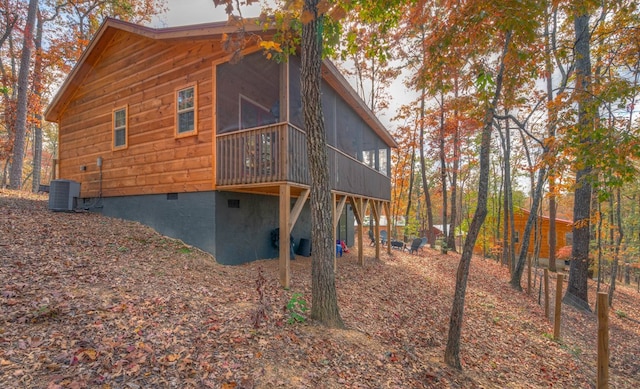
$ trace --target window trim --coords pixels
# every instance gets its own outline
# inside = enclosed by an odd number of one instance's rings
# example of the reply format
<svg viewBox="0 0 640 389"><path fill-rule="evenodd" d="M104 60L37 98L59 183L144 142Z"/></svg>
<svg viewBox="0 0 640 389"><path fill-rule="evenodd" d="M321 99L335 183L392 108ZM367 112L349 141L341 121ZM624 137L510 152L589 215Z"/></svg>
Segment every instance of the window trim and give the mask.
<svg viewBox="0 0 640 389"><path fill-rule="evenodd" d="M188 85L175 89L174 97L175 109L175 128L174 133L176 138L180 138L197 135L198 133L198 92L197 83L192 84ZM192 88L193 88L194 98L193 107L187 110L179 111L179 102L178 104L179 93ZM179 118L181 113L189 112L193 109L194 117L194 126L193 130L182 132L179 131Z"/></svg>
<svg viewBox="0 0 640 389"><path fill-rule="evenodd" d="M119 150L123 150L128 148L128 137L129 133L128 114L128 105L124 105L119 107L112 110L112 141L111 143L113 151ZM124 127L120 127L116 128L116 113L123 110L124 110L125 116L125 122ZM125 135L125 140L123 145L116 145L116 131L124 128Z"/></svg>

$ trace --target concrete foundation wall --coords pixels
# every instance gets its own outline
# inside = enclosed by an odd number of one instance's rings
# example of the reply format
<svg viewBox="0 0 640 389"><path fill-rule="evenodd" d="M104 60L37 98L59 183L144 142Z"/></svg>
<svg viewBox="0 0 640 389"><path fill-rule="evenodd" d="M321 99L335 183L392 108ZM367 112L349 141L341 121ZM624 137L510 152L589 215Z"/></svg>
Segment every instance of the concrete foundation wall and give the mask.
<svg viewBox="0 0 640 389"><path fill-rule="evenodd" d="M93 209L107 216L140 222L151 227L163 235L176 238L210 253L222 264L234 265L253 261L258 259L277 258L280 253L271 245L271 231L279 226L279 198L275 196L228 192L212 192L206 192L114 197L102 198L100 207ZM301 239L311 240L311 220L309 202L307 201L296 223L292 233L296 249ZM354 241L353 213L346 206L338 230L338 239L345 240L350 247ZM96 204L95 199L85 199L84 204ZM295 199L291 199L291 207L295 203Z"/></svg>
<svg viewBox="0 0 640 389"><path fill-rule="evenodd" d="M218 224L216 236L218 261L227 264L238 264L266 258L277 258L279 254L277 249L271 245L271 231L279 226L279 198L275 196L261 195L232 192L217 192L216 217ZM310 211L308 201L296 223L292 233L296 248L301 238L311 239L311 228ZM292 207L296 199L291 199Z"/></svg>
<svg viewBox="0 0 640 389"><path fill-rule="evenodd" d="M214 238L216 229L215 218L215 192L205 192L153 195L126 196L120 197L108 197L102 199L102 213L106 216L136 221L151 227L163 235L179 239L190 245L195 246L216 256L216 247Z"/></svg>

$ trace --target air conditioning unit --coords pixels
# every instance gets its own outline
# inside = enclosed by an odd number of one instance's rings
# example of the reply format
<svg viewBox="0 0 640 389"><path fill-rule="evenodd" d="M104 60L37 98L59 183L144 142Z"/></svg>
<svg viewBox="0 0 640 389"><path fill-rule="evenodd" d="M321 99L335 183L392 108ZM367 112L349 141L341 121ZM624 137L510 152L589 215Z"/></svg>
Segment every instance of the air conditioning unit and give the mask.
<svg viewBox="0 0 640 389"><path fill-rule="evenodd" d="M72 180L57 179L50 182L49 201L49 210L56 211L73 211L77 205L77 200L80 194L80 183Z"/></svg>

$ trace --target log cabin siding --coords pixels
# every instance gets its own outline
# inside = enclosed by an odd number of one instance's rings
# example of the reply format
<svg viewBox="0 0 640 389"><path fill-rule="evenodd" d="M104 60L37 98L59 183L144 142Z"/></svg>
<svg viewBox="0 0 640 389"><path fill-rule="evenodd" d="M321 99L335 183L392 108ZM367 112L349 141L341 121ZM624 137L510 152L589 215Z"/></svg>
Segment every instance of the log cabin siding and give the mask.
<svg viewBox="0 0 640 389"><path fill-rule="evenodd" d="M212 63L226 56L218 44L208 40L196 41L190 40L176 45L118 31L113 36L75 92L60 118L60 175L81 182L81 197L98 197L100 190L100 173L96 163L98 157L103 158L102 175L102 196L107 196L212 190L213 186L212 160ZM197 83L197 135L175 138L175 90ZM112 150L112 109L128 105L127 149Z"/></svg>
<svg viewBox="0 0 640 389"><path fill-rule="evenodd" d="M154 29L108 18L102 25L46 111L45 119L59 123L59 177L82 182L79 207L97 210L106 215L140 221L163 233L209 251L222 263L234 264L277 255L288 263L286 247L278 252L271 245L269 237L273 228L294 228L293 235L309 238L311 229L309 205L303 205L309 193L307 165L303 132L287 123L289 108L289 67L269 62L255 66L251 73L236 68L233 77L218 77L215 69L229 61L230 55L221 49L222 34L235 34L238 27L221 23L163 29ZM366 199L380 209L390 196L389 178L337 150L329 149L332 154L334 200L343 203L349 193L362 194L350 202ZM323 72L341 96L380 139L380 147L387 149L398 144L329 61L324 61ZM176 137L176 91L192 85L196 88L196 135ZM113 150L112 112L117 107L127 107L127 148ZM271 113L279 123L268 123L274 130L254 128L264 124L261 111L244 104L239 95L246 95ZM236 127L251 128L242 134L215 134L217 111ZM237 175L229 178L230 184L216 187L216 173L220 169L225 173L236 171ZM279 216L293 204L291 197L300 196L294 206L298 211L294 220ZM263 32L260 27L248 24L244 28L268 41L273 32ZM243 53L245 57L261 49L253 39ZM232 107L214 107L216 99L232 98ZM232 94L229 87L247 80L249 74L255 74L247 84ZM221 164L218 148L228 151L233 159ZM240 139L226 148L225 139ZM270 66L277 66L277 72L263 71ZM272 114L280 102L279 115Z"/></svg>
<svg viewBox="0 0 640 389"><path fill-rule="evenodd" d="M525 227L529 216L529 211L521 208L514 210L514 229L518 237L518 241L515 245L516 258L519 254L522 246ZM482 255L499 255L502 251L503 244L502 239L498 239L494 237L489 237L485 242L478 241L474 247L474 253ZM562 247L571 245L571 242L567 240L567 235L572 232L573 224L570 220L556 219L556 255ZM538 223L540 223L540 235L541 237L539 258L549 259L549 218L545 216L538 216ZM535 230L532 230L527 251L528 255L533 255L535 250ZM502 231L500 231L500 237L502 237Z"/></svg>
<svg viewBox="0 0 640 389"><path fill-rule="evenodd" d="M567 234L572 232L572 227L573 223L569 221L560 219L556 219L556 254L563 247L569 245L566 238ZM516 245L516 253L519 253L522 246L522 240L527 220L529 216L529 212L522 209L518 209L514 211L514 228L518 233L519 241ZM542 216L537 219L540 224L541 235L540 258L549 258L549 218L545 216ZM532 234L529 244L528 253L532 256L535 248L534 243L534 235Z"/></svg>

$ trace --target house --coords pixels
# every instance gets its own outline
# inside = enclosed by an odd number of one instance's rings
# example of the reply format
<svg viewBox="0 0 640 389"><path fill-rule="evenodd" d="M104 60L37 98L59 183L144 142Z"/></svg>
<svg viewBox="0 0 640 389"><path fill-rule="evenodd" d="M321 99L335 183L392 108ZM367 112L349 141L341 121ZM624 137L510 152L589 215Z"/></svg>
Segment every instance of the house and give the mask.
<svg viewBox="0 0 640 389"><path fill-rule="evenodd" d="M555 252L557 253L562 247L572 245L572 235L573 223L572 221L556 218L556 243ZM522 208L518 208L514 210L514 221L516 244L516 253L519 253L522 245L522 239L530 211ZM539 257L549 259L549 217L539 215L537 220L540 224L540 232L542 239L540 249ZM535 249L533 231L532 233L527 254L533 255Z"/></svg>
<svg viewBox="0 0 640 389"><path fill-rule="evenodd" d="M400 216L396 215L393 220L392 225L390 227L386 215L381 215L379 218L379 231L389 236L389 232L391 229L391 238L401 240L403 236L406 225L406 220L404 216ZM375 231L375 220L372 215L368 214L363 217L362 223L364 230L368 234L369 229L373 232ZM355 229L359 228L359 224L355 220L354 225Z"/></svg>
<svg viewBox="0 0 640 389"><path fill-rule="evenodd" d="M522 239L527 221L531 211L517 207L514 211L514 228L515 232L514 236L516 255L519 255L523 243ZM556 244L555 249L557 254L562 247L572 245L572 235L573 221L556 218ZM542 238L540 246L539 258L544 259L549 259L549 217L539 215L537 219L540 227L540 233ZM534 241L536 232L532 229L527 254L533 256L535 249ZM482 243L477 243L474 251L479 254L487 254L487 247L483 247ZM501 241L494 239L491 245L494 249L502 245Z"/></svg>
<svg viewBox="0 0 640 389"><path fill-rule="evenodd" d="M109 216L139 221L163 233L210 252L222 264L238 264L258 259L280 257L280 281L288 286L289 250L281 245L278 250L271 244L270 233L273 229L288 230L295 240L312 237L309 203L310 184L305 134L301 111L300 62L295 56L280 64L266 58L255 39L245 48L243 58L237 63L230 63L231 55L223 49L222 38L237 33L237 28L224 22L172 28L156 29L107 18L46 110L46 120L59 123L58 178L80 182L80 204ZM331 62L324 60L322 92L331 187L334 200L334 223L337 239L354 242L354 220L361 220L368 206L378 218L390 206L390 148L396 146L395 140L366 106ZM249 36L270 37L257 26L247 25ZM286 234L281 234L281 242L288 242Z"/></svg>

